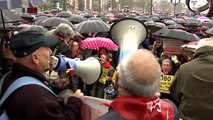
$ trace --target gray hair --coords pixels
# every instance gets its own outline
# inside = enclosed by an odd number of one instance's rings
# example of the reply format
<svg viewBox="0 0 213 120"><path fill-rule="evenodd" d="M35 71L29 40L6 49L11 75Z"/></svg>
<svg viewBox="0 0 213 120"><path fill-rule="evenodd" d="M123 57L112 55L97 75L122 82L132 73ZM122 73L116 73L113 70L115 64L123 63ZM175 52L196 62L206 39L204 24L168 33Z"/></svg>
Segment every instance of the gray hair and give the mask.
<svg viewBox="0 0 213 120"><path fill-rule="evenodd" d="M62 23L58 25L54 30L54 34L57 35L64 37L66 35L70 36L68 37L73 37L74 35L74 31L71 26L65 23Z"/></svg>
<svg viewBox="0 0 213 120"><path fill-rule="evenodd" d="M162 65L164 62L168 62L172 67L172 61L169 59L163 59L162 61Z"/></svg>
<svg viewBox="0 0 213 120"><path fill-rule="evenodd" d="M118 69L119 75L118 86L123 89L130 94L133 95L137 96L150 97L154 96L155 94L159 89L160 83L161 69L159 64L157 60L153 54L149 51L144 49L140 49L135 52L128 57L119 64Z"/></svg>
<svg viewBox="0 0 213 120"><path fill-rule="evenodd" d="M208 46L209 46L213 47L213 37L209 37L211 38L204 38L200 40L199 41L197 45L197 49L201 47Z"/></svg>

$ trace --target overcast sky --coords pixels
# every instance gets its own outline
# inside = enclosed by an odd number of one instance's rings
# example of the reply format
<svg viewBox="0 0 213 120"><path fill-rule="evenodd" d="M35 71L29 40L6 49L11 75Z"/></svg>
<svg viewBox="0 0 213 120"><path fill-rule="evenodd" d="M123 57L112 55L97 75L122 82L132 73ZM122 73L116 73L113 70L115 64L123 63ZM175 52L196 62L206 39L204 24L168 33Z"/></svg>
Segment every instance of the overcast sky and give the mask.
<svg viewBox="0 0 213 120"><path fill-rule="evenodd" d="M195 0L198 2L196 4L198 5L206 3L207 0ZM185 0L181 0L181 2L185 3ZM153 0L156 1L160 1L158 0ZM177 2L180 0L176 0ZM171 1L171 0L167 0L170 1ZM173 0L174 2L175 0ZM193 0L191 0L191 1L192 1Z"/></svg>
<svg viewBox="0 0 213 120"><path fill-rule="evenodd" d="M195 4L200 5L208 2L207 1L207 0L195 0L198 2ZM181 0L181 2L185 2L185 0ZM177 1L179 0L176 0ZM193 0L191 0L191 1L192 1ZM174 1L174 0L173 0L173 1Z"/></svg>

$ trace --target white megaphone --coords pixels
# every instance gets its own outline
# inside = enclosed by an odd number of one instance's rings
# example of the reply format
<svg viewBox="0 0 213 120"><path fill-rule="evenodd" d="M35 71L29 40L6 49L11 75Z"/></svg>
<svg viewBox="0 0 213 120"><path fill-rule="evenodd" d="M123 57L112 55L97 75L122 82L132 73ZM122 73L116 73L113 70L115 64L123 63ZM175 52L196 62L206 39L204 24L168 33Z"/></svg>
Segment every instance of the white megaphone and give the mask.
<svg viewBox="0 0 213 120"><path fill-rule="evenodd" d="M51 56L52 69L54 69L56 71L62 72L66 72L69 68L74 69L74 74L78 75L82 80L85 84L92 84L98 80L100 78L102 70L101 63L94 57L90 57L83 61L81 61L78 59L74 59L68 58L64 56L60 55L56 56Z"/></svg>
<svg viewBox="0 0 213 120"><path fill-rule="evenodd" d="M143 42L146 38L148 33L147 29L143 23L137 19L131 18L125 18L117 21L111 26L110 33L111 39L118 45L120 50L119 51L119 62L127 56L134 51L136 51L138 48L139 44Z"/></svg>

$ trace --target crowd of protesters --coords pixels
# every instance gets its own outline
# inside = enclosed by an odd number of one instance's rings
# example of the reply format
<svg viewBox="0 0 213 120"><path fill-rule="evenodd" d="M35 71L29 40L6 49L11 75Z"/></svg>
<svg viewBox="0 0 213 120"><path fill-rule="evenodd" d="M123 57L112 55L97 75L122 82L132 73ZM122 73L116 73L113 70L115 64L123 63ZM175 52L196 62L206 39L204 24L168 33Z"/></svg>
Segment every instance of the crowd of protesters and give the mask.
<svg viewBox="0 0 213 120"><path fill-rule="evenodd" d="M124 76L119 79L129 80L124 78L126 74L121 72L121 70L130 68L127 66L119 66L117 60L119 52L118 50L109 50L102 47L98 50L82 49L80 45L83 40L89 37L109 37L109 33L105 32L89 33L77 33L74 28L66 23L62 23L55 27L48 27L47 31L41 31L33 21L28 21L29 26L23 26L20 28L12 27L5 32L5 30L1 30L1 40L2 44L1 49L1 77L10 71L12 71L7 78L9 82L2 89L4 93L6 89L17 77L24 76L28 73L43 81L57 94L61 93L64 89L70 89L77 92L72 95L69 94L70 99L64 98L67 101L62 105L61 101L55 98L39 87L26 87L26 91L34 91L33 88L40 89L36 92L43 92L50 98L46 102L51 101L53 102L47 103L52 107L44 106L47 108L39 108L37 104L42 105L46 104L45 102L41 104L38 103L34 105L37 111L43 110L43 114L36 114L39 112L33 111L28 111L29 107L25 106L20 106L22 99L17 94L13 95L5 105L7 107L6 111L10 119L22 120L27 119L49 119L53 120L53 118L64 119L82 119L77 115L80 115L80 108L82 105L82 94L111 100L115 99L114 103L110 105L116 111L117 109L115 103L119 102L120 98L116 100L117 96L140 96L147 97L145 92L138 95L137 91L133 92L130 90L141 90L139 89L131 89L127 87L125 81L116 83L116 74L115 70L118 66L121 75ZM132 58L129 62L122 64L132 64L142 58L139 53L147 55L153 54L160 65L161 75L169 75L174 76L174 81L170 89L170 93L161 93L160 98L171 100L180 111L180 118L185 119L212 119L211 112L213 103L211 103L212 79L210 72L211 71L213 39L210 34L205 32L199 25L195 26L184 26L184 22L183 24L184 28L175 28L193 33L200 37L201 39L193 50L189 50L184 47L181 48L181 54L165 53L163 50L163 40L153 35L152 29L147 26L149 34L143 44L139 44L139 49L146 49L147 51L140 51L134 54L136 58ZM100 62L102 66L101 78L91 85L84 84L79 76L75 75L71 77L65 72L61 73L53 70L38 70L40 69L46 66L40 66L41 68L33 67L39 63L35 60L39 58L39 62L44 62L39 57L41 53L37 52L46 52L39 49L48 46L51 48L46 51L52 51L48 54L55 55L61 54L72 59L78 58L82 61L91 56L96 57ZM35 44L31 46L21 46L20 48L11 43L15 39L21 34L25 34L26 39L30 40L34 34L39 34L42 33L42 37L47 36L54 36L57 40L55 46L46 45L40 46L32 50L28 47L33 47ZM107 22L113 24L118 18L110 16ZM148 19L138 19L143 22L154 21L150 15ZM130 119L126 115L119 111L117 111L123 119ZM26 55L18 54L23 52L22 49L28 50ZM152 98L158 91L157 89L154 93L147 96ZM13 110L13 106L20 107L19 111ZM31 99L36 99L41 98L38 96L31 96ZM169 117L175 119L175 115L177 111L173 111L173 116ZM28 116L22 116L27 111L29 112ZM35 70L32 72L27 71L28 68ZM135 76L142 80L138 75L136 70ZM168 108L170 109L175 108L173 104ZM158 23L164 21L159 17ZM41 73L47 78L39 77ZM198 110L200 110L199 114L193 114ZM189 41L183 41L183 44L187 44ZM23 97L27 95L24 93L20 93ZM11 42L7 42L6 38L12 41ZM46 118L41 116L48 114ZM107 119L107 116L99 119ZM40 26L43 30L45 26ZM134 98L129 97L128 100L130 100ZM30 96L31 92L26 94ZM73 114L67 114L71 111ZM163 102L166 107L167 103ZM155 66L157 70L159 66ZM163 115L161 119L165 119ZM42 94L40 93L32 93L35 94ZM171 20L173 18L166 18ZM153 74L155 69L153 67ZM137 113L135 117L139 116ZM25 91L24 89L19 92ZM134 78L133 81L138 78ZM142 83L139 80L138 83ZM33 75L38 72L38 74ZM142 85L140 86L146 88ZM132 119L137 119L133 117Z"/></svg>

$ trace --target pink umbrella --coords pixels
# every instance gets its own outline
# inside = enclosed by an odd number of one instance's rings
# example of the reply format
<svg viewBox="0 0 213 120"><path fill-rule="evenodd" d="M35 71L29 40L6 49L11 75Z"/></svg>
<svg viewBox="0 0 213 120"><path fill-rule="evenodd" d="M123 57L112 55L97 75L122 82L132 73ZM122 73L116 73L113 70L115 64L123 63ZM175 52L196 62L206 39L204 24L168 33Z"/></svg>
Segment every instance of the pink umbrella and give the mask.
<svg viewBox="0 0 213 120"><path fill-rule="evenodd" d="M118 47L111 39L107 38L99 37L95 37L97 38L87 38L81 42L80 47L84 49L88 48L87 49L99 50L99 48L104 47L108 49L109 50L114 50L118 48Z"/></svg>
<svg viewBox="0 0 213 120"><path fill-rule="evenodd" d="M207 21L211 21L208 17L204 16L198 16L200 17L196 18L202 22Z"/></svg>

